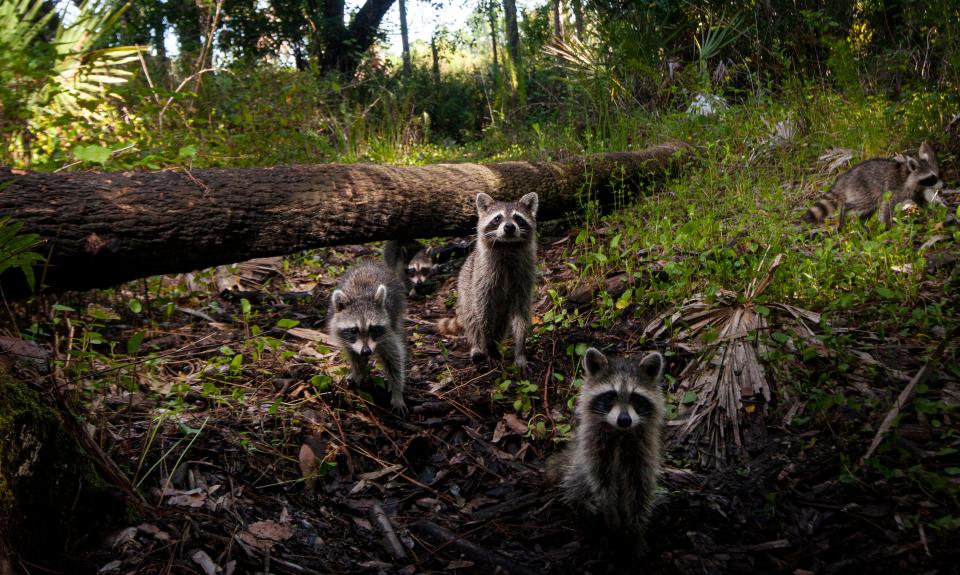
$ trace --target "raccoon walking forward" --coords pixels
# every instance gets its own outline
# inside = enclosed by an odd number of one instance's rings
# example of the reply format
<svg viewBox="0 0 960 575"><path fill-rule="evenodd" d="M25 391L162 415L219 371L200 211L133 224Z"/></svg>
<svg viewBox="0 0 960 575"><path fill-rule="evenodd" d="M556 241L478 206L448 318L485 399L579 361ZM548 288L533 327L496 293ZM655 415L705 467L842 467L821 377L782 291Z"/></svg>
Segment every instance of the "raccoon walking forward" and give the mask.
<svg viewBox="0 0 960 575"><path fill-rule="evenodd" d="M660 385L665 365L663 356L655 351L638 360L606 356L595 348L589 348L584 357L585 382L576 403L576 427L571 441L555 463L564 500L582 514L599 519L613 532L640 538L649 518L662 459L661 435L665 414L665 401Z"/></svg>
<svg viewBox="0 0 960 575"><path fill-rule="evenodd" d="M908 200L920 205L931 203L943 205L936 194L942 187L936 155L932 147L925 140L919 148L918 157L900 157L888 159L871 159L857 165L839 176L829 191L805 213L804 220L810 223L821 223L832 213L839 209L839 229L843 228L848 210L864 221L879 210L879 218L888 229L892 223L892 207ZM883 198L889 191L890 199Z"/></svg>
<svg viewBox="0 0 960 575"><path fill-rule="evenodd" d="M433 271L432 250L416 240L388 240L384 243L383 254L385 263L402 279L410 297L415 297L417 293L417 288L428 280Z"/></svg>
<svg viewBox="0 0 960 575"><path fill-rule="evenodd" d="M367 261L359 263L344 273L330 297L327 328L329 334L337 343L350 362L352 379L358 384L366 382L368 374L368 362L371 355L376 355L380 360L389 384L391 406L403 415L407 412L403 397L406 357L404 326L406 306L404 286L397 275L380 262Z"/></svg>
<svg viewBox="0 0 960 575"><path fill-rule="evenodd" d="M478 362L499 353L496 344L511 329L514 342L514 363L523 370L527 367L524 347L530 316L537 269L536 220L539 196L532 192L525 195L517 202L498 202L485 193L479 193L475 201L479 217L475 248L467 258L458 277L458 300L456 317L443 320L437 326L440 333L454 336L462 330L470 347L471 360Z"/></svg>

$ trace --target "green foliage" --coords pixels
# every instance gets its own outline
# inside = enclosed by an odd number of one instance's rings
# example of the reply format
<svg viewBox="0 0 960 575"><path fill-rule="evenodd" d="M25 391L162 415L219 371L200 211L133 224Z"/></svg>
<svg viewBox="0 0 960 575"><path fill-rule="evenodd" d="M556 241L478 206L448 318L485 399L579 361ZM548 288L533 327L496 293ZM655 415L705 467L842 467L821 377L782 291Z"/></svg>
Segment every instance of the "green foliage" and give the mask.
<svg viewBox="0 0 960 575"><path fill-rule="evenodd" d="M0 162L27 165L34 163L42 164L77 140L101 140L100 132L117 130L123 122L113 104L119 97L113 88L126 82L132 74L125 66L139 58L140 46L101 47L100 42L105 39L125 10L116 0L86 0L77 7L77 13L67 18L56 13L53 4L42 0L0 0L0 103L6 112L0 130L6 143L0 153ZM88 147L77 151L82 160L103 164L106 160L101 146Z"/></svg>
<svg viewBox="0 0 960 575"><path fill-rule="evenodd" d="M44 261L44 256L34 251L42 243L38 234L21 234L22 222L14 222L8 217L1 217L0 222L0 275L10 268L19 268L24 275L25 279L31 290L36 289L36 281L33 266Z"/></svg>

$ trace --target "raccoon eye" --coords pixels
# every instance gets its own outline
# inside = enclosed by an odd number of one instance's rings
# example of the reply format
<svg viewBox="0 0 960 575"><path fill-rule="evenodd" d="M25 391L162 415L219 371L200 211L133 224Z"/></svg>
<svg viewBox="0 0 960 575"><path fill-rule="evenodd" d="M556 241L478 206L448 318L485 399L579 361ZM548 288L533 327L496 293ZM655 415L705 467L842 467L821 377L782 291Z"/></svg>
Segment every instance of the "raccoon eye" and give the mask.
<svg viewBox="0 0 960 575"><path fill-rule="evenodd" d="M370 336L376 339L382 336L385 332L384 326L376 325L370 325L368 329Z"/></svg>
<svg viewBox="0 0 960 575"><path fill-rule="evenodd" d="M936 184L939 178L935 175L931 175L919 181L919 183L924 186L932 186Z"/></svg>
<svg viewBox="0 0 960 575"><path fill-rule="evenodd" d="M596 396L591 403L591 410L596 413L601 414L609 413L617 399L617 392L613 391L609 391Z"/></svg>
<svg viewBox="0 0 960 575"><path fill-rule="evenodd" d="M343 328L340 332L341 337L347 340L352 340L356 339L359 333L359 329L356 327L349 328Z"/></svg>
<svg viewBox="0 0 960 575"><path fill-rule="evenodd" d="M498 225L502 222L503 218L503 216L499 214L490 222L493 224Z"/></svg>
<svg viewBox="0 0 960 575"><path fill-rule="evenodd" d="M649 415L653 412L653 405L647 397L633 392L630 397L630 403L637 415L643 417Z"/></svg>

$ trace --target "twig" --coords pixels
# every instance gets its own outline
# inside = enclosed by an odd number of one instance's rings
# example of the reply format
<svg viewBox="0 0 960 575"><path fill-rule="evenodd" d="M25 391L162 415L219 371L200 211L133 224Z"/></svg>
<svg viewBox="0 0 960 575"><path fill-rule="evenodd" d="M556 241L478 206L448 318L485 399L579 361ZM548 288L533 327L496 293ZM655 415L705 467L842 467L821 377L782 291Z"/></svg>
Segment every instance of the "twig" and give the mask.
<svg viewBox="0 0 960 575"><path fill-rule="evenodd" d="M450 547L479 564L491 572L501 571L515 575L535 575L534 571L506 557L495 552L488 551L467 540L463 539L457 534L442 527L428 520L421 520L411 525L412 529L438 547Z"/></svg>
<svg viewBox="0 0 960 575"><path fill-rule="evenodd" d="M407 558L406 551L383 508L378 502L374 502L369 509L369 514L371 521L382 533L384 545L387 550L396 560L401 561Z"/></svg>
<svg viewBox="0 0 960 575"><path fill-rule="evenodd" d="M920 370L904 388L882 422L870 446L864 456L859 460L858 467L862 466L873 454L889 431L894 421L901 411L913 398L917 386L926 381L935 368L939 366L941 357L950 341L960 334L960 327L954 327L940 343Z"/></svg>

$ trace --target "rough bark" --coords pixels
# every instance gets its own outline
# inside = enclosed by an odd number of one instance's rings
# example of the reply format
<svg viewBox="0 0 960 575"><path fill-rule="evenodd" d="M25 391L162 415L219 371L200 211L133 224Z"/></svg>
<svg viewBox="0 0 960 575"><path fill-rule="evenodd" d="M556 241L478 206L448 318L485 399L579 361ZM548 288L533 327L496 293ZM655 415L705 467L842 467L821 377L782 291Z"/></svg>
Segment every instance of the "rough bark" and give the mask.
<svg viewBox="0 0 960 575"><path fill-rule="evenodd" d="M584 23L583 0L571 0L571 5L574 21L574 28L576 36L580 40L584 40Z"/></svg>
<svg viewBox="0 0 960 575"><path fill-rule="evenodd" d="M79 448L64 431L64 423L55 411L46 406L38 394L27 386L10 378L0 369L0 574L14 573L13 567L21 558L35 564L58 567L61 572L70 572L67 556L72 528L77 527L83 537L103 527L111 514L123 510L122 501L105 487Z"/></svg>
<svg viewBox="0 0 960 575"><path fill-rule="evenodd" d="M315 247L360 243L393 238L418 238L471 233L475 224L475 195L481 191L503 199L515 199L532 190L540 195L540 218L547 219L581 208L588 197L605 202L613 199L612 189L633 189L677 166L688 147L674 142L635 152L575 156L559 161L520 161L489 164L442 164L418 167L399 167L376 165L324 165L242 169L176 170L153 172L96 173L88 172L36 173L0 168L0 215L24 222L23 232L36 232L47 242L42 251L51 255L46 269L36 270L49 290L85 289L109 286L140 277L183 272L264 256L287 254ZM6 298L25 296L21 271L15 270L0 276L0 283Z"/></svg>

